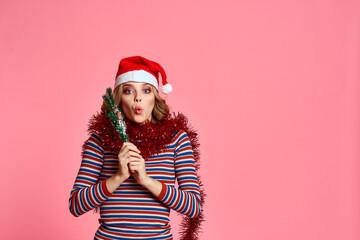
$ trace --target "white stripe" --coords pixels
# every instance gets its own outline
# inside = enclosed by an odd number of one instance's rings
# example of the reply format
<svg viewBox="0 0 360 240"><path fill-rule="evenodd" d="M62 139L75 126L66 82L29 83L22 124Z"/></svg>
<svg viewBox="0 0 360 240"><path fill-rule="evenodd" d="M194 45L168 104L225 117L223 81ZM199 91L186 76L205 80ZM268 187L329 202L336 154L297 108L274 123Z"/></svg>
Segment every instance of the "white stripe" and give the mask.
<svg viewBox="0 0 360 240"><path fill-rule="evenodd" d="M128 81L143 82L148 83L152 85L158 89L158 82L155 76L154 76L148 72L143 70L134 70L122 74L117 77L116 80L114 87L115 88L119 85L123 83L130 82Z"/></svg>

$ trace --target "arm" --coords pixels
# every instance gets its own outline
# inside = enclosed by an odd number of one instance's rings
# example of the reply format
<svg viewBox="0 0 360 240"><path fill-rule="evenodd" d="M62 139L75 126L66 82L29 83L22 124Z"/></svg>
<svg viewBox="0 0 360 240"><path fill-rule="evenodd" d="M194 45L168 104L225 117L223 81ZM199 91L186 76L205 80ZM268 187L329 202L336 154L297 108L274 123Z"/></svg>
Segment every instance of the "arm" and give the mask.
<svg viewBox="0 0 360 240"><path fill-rule="evenodd" d="M107 187L106 181L98 182L98 178L102 169L104 152L101 146L100 139L93 133L89 138L86 143L85 148L82 154L82 160L81 165L72 190L69 200L69 208L71 213L76 217L81 215L97 207L108 198L111 194Z"/></svg>
<svg viewBox="0 0 360 240"><path fill-rule="evenodd" d="M167 185L162 182L154 183L159 186L159 183L162 185L159 195L154 195L164 204L170 208L176 211L186 215L190 217L195 217L199 215L201 210L200 203L200 195L199 184L196 172L195 167L194 157L190 140L188 136L185 131L180 131L176 136L177 142L174 155L175 165L175 174L179 185L178 189L173 186Z"/></svg>

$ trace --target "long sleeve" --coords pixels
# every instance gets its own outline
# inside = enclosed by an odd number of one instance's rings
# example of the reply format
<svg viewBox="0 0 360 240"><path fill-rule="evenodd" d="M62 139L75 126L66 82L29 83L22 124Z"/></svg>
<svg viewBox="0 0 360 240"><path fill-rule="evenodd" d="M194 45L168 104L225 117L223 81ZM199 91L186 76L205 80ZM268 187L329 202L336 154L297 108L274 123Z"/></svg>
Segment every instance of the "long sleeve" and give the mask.
<svg viewBox="0 0 360 240"><path fill-rule="evenodd" d="M190 217L195 217L199 215L201 210L200 203L200 195L199 184L195 168L194 156L192 148L189 137L185 131L181 130L176 136L177 140L176 145L174 152L175 172L179 187L178 190L175 186L167 185L162 182L162 190L157 198L164 204L168 207L176 211L186 215Z"/></svg>
<svg viewBox="0 0 360 240"><path fill-rule="evenodd" d="M69 202L69 208L71 213L76 217L81 215L97 207L108 198L111 194L106 187L105 181L101 182L97 182L103 165L104 156L104 152L101 146L101 142L98 136L94 134L92 134L87 141L84 150L82 154L82 160L81 165L72 190L70 195Z"/></svg>

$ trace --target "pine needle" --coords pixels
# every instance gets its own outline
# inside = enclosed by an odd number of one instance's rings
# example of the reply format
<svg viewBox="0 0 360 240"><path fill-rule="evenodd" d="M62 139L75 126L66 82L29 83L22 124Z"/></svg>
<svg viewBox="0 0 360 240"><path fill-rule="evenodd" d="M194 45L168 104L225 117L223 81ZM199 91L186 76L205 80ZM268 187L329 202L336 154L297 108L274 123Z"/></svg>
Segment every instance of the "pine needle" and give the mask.
<svg viewBox="0 0 360 240"><path fill-rule="evenodd" d="M126 132L126 124L124 120L124 115L121 109L117 106L116 105L112 94L112 90L111 88L107 88L106 90L106 94L102 96L106 104L110 110L111 111L105 110L106 115L108 116L111 121L112 124L119 134L121 139L125 142L129 142L129 138Z"/></svg>

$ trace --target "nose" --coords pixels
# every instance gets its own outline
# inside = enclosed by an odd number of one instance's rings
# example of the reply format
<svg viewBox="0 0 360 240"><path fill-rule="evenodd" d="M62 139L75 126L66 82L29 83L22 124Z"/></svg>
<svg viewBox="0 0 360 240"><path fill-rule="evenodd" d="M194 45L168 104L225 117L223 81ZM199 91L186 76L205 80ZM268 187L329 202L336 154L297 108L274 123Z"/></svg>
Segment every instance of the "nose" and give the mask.
<svg viewBox="0 0 360 240"><path fill-rule="evenodd" d="M137 93L135 96L135 102L141 102L142 99L141 94Z"/></svg>

